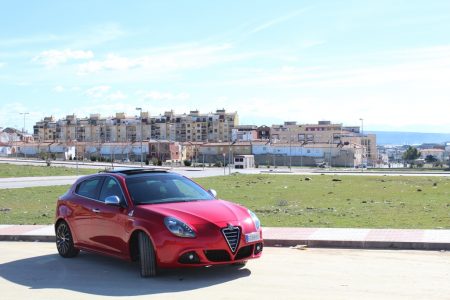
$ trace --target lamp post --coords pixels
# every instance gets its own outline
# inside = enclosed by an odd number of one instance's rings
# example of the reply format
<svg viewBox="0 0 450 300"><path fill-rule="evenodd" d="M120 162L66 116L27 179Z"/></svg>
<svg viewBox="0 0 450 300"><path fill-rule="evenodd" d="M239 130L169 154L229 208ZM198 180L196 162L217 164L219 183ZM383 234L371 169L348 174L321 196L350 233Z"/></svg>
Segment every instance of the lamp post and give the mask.
<svg viewBox="0 0 450 300"><path fill-rule="evenodd" d="M290 128L288 128L289 136L289 169L291 172L292 164L292 140Z"/></svg>
<svg viewBox="0 0 450 300"><path fill-rule="evenodd" d="M364 133L364 119L362 118L358 119L361 121L361 144L363 148L362 151L362 170L364 167L365 150Z"/></svg>
<svg viewBox="0 0 450 300"><path fill-rule="evenodd" d="M20 113L18 114L23 115L24 121L23 125L22 132L25 133L25 125L26 115L30 114L28 113L30 112L22 112L24 113Z"/></svg>
<svg viewBox="0 0 450 300"><path fill-rule="evenodd" d="M136 110L140 111L140 157L140 164L142 168L143 166L143 144L142 146L143 140L143 135L142 118L142 108L138 107L137 106Z"/></svg>

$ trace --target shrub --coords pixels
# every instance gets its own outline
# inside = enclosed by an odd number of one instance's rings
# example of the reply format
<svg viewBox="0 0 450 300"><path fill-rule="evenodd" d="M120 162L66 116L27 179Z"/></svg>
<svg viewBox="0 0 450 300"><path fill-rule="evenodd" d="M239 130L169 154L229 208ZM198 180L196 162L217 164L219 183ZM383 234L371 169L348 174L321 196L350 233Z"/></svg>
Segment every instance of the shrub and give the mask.
<svg viewBox="0 0 450 300"><path fill-rule="evenodd" d="M189 160L185 160L183 161L184 165L184 166L188 167L192 165L192 162Z"/></svg>

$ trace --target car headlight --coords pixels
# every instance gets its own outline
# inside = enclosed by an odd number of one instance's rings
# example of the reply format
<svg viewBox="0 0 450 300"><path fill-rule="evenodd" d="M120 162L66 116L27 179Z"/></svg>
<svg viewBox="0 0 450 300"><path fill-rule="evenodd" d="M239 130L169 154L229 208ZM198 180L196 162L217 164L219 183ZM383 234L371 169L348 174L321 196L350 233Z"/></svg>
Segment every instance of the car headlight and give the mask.
<svg viewBox="0 0 450 300"><path fill-rule="evenodd" d="M260 220L258 218L255 213L252 212L252 211L248 209L248 213L249 213L252 219L255 226L256 230L259 230L261 226Z"/></svg>
<svg viewBox="0 0 450 300"><path fill-rule="evenodd" d="M185 223L173 217L167 217L164 219L164 223L168 230L175 235L179 237L182 237L193 238L196 236L195 233L192 228Z"/></svg>

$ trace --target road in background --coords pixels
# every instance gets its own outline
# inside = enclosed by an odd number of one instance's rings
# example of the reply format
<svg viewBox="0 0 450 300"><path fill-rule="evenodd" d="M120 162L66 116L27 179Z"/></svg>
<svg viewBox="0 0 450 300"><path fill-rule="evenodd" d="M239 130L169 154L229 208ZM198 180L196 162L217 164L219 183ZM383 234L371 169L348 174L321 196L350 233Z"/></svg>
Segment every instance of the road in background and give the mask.
<svg viewBox="0 0 450 300"><path fill-rule="evenodd" d="M2 299L88 299L101 297L122 297L142 299L319 299L449 299L450 291L450 252L323 249L298 250L286 248L266 248L262 259L250 261L245 268L228 266L204 268L164 270L155 278L139 278L138 264L82 252L75 259L62 259L56 252L55 245L50 243L0 242L1 253L0 262L0 289L2 293Z"/></svg>
<svg viewBox="0 0 450 300"><path fill-rule="evenodd" d="M230 173L253 174L274 174L297 175L348 175L381 176L450 176L450 172L425 172L421 171L413 172L409 170L401 171L364 171L356 169L335 169L305 168L292 168L292 170L285 168L270 169L266 168L240 169L219 168L181 167L165 168L190 178L194 178L229 175ZM49 176L47 177L31 177L9 178L0 178L0 189L9 188L18 188L40 186L67 185L71 184L80 176ZM23 165L29 165L42 166L46 163L41 160L23 160L9 159L1 158L0 164L4 163ZM111 168L111 163L97 163L83 162L78 165L79 168L93 168L103 170L107 168ZM70 161L55 161L50 164L56 166L75 168L77 167L76 162ZM140 166L129 164L114 164L114 168L138 167Z"/></svg>

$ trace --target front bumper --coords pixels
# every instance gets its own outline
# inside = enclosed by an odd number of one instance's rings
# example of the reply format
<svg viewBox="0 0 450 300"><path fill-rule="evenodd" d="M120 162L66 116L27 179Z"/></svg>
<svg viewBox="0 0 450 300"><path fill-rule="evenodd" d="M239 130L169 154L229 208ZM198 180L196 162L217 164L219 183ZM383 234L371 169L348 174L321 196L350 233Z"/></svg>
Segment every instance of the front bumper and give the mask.
<svg viewBox="0 0 450 300"><path fill-rule="evenodd" d="M262 255L263 247L264 248L261 229L258 231L260 235L260 239L256 241L246 242L245 234L240 235L239 242L233 253L230 246L223 234L218 229L213 232L208 232L208 234L201 234L194 238L174 238L167 240L156 248L157 263L159 267L175 267L198 266L202 266L224 264L230 264L258 258Z"/></svg>

